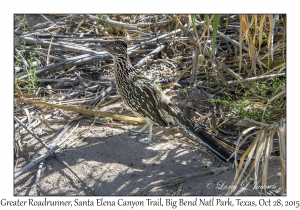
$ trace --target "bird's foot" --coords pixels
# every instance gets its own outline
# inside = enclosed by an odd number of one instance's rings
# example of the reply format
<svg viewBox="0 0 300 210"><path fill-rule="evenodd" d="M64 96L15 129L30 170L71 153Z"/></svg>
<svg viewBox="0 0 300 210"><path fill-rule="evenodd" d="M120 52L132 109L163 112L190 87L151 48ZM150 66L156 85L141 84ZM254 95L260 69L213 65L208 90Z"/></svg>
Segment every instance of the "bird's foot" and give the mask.
<svg viewBox="0 0 300 210"><path fill-rule="evenodd" d="M133 136L143 135L147 135L150 133L146 132L143 132L134 130L130 130L130 135Z"/></svg>
<svg viewBox="0 0 300 210"><path fill-rule="evenodd" d="M154 146L154 143L153 143L147 139L145 140L138 140L139 143L145 144L150 146Z"/></svg>

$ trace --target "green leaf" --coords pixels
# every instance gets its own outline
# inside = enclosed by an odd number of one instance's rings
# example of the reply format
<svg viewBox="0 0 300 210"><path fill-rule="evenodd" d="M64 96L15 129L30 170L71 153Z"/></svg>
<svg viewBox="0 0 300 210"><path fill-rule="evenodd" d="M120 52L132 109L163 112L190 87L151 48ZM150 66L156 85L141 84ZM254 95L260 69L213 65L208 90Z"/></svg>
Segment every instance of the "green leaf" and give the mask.
<svg viewBox="0 0 300 210"><path fill-rule="evenodd" d="M195 21L195 17L196 19L195 14L190 14L193 26L194 32L196 35L197 33Z"/></svg>
<svg viewBox="0 0 300 210"><path fill-rule="evenodd" d="M209 19L208 15L206 14L205 13L204 17L206 25L208 25Z"/></svg>
<svg viewBox="0 0 300 210"><path fill-rule="evenodd" d="M212 42L212 47L211 56L213 53L215 48L217 33L220 19L220 15L215 14L213 20L213 27Z"/></svg>
<svg viewBox="0 0 300 210"><path fill-rule="evenodd" d="M183 90L185 93L188 99L189 99L189 95L187 89L185 87Z"/></svg>

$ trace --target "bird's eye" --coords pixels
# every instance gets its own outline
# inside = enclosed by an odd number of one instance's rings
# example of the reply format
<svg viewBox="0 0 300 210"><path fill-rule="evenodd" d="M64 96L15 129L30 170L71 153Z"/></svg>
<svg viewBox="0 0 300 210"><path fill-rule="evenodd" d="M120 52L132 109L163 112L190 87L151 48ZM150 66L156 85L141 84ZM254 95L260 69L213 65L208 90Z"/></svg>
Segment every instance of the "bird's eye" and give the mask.
<svg viewBox="0 0 300 210"><path fill-rule="evenodd" d="M117 50L121 50L119 46L116 46L115 49Z"/></svg>

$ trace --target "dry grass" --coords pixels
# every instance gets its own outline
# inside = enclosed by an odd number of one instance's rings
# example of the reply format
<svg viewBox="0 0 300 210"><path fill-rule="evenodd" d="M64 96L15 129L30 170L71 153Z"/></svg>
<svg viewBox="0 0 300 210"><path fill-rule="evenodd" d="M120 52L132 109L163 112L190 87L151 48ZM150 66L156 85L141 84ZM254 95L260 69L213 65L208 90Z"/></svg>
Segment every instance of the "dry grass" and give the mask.
<svg viewBox="0 0 300 210"><path fill-rule="evenodd" d="M268 172L268 168L270 159L275 158L279 158L281 167L281 185L282 189L281 193L283 196L286 192L286 126L286 119L282 118L280 121L275 123L271 125L262 125L258 128L257 126L249 128L242 132L238 140L238 145L235 152L236 154L239 150L240 146L248 140L249 138L254 136L254 138L242 156L239 164L235 163L236 165L236 173L233 181L231 186L236 186L242 182L246 182L250 175L254 174L254 183L261 186L267 186ZM279 156L272 156L273 148L275 141L279 146ZM234 191L234 188L228 190L227 195L231 195ZM267 189L266 188L262 190L262 193L267 194ZM244 177L244 180L241 179Z"/></svg>

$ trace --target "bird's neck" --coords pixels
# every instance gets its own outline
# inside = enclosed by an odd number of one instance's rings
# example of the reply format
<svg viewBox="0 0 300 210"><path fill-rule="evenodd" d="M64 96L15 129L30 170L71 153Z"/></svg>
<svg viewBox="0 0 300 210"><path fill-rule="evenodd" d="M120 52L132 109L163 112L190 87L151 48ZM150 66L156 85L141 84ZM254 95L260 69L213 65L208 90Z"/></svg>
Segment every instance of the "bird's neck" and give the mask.
<svg viewBox="0 0 300 210"><path fill-rule="evenodd" d="M130 67L131 65L131 64L130 60L128 56L115 56L117 57L113 57L115 67L120 66L118 67L122 68L129 65Z"/></svg>
<svg viewBox="0 0 300 210"><path fill-rule="evenodd" d="M120 57L114 57L114 70L116 77L120 76L124 77L129 76L133 76L131 75L136 73L136 72L135 68L132 65L128 56L124 56ZM116 79L118 79L117 77Z"/></svg>

